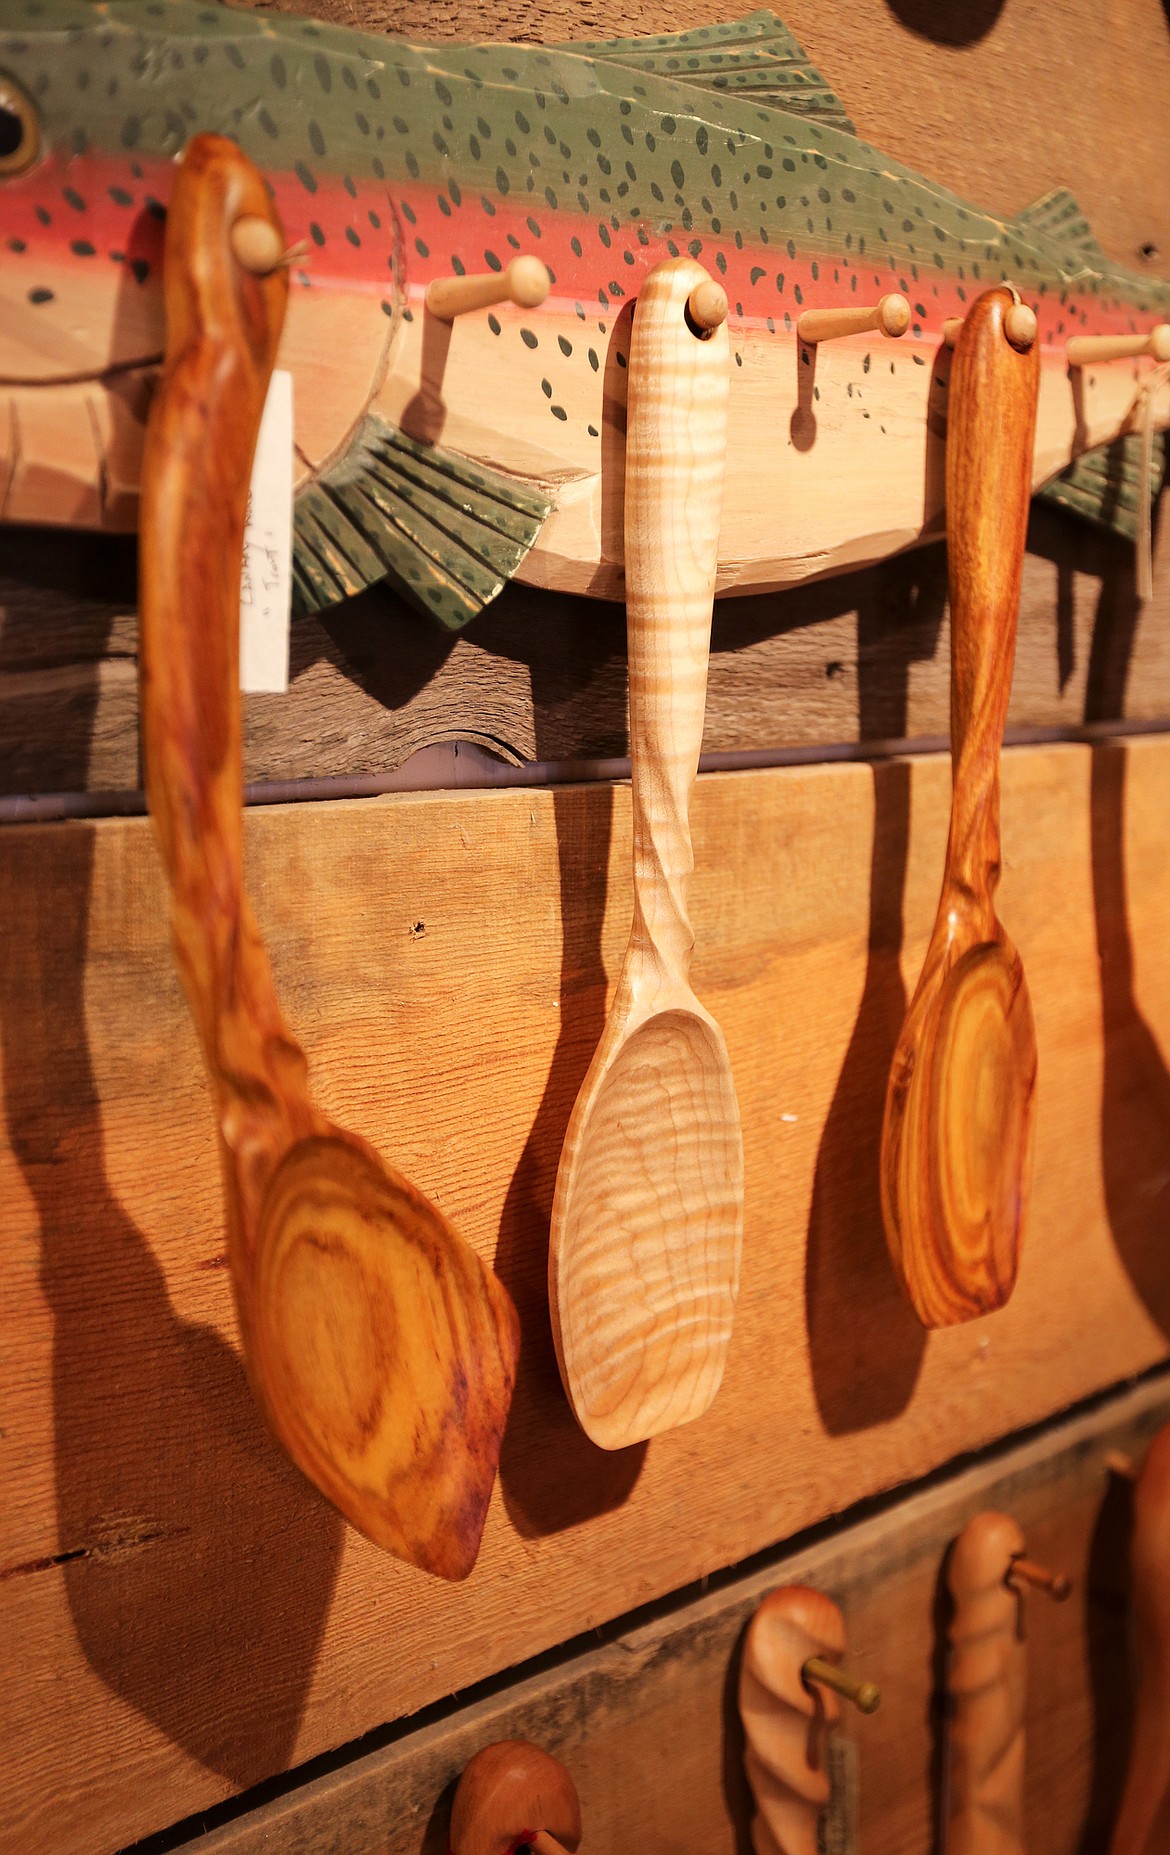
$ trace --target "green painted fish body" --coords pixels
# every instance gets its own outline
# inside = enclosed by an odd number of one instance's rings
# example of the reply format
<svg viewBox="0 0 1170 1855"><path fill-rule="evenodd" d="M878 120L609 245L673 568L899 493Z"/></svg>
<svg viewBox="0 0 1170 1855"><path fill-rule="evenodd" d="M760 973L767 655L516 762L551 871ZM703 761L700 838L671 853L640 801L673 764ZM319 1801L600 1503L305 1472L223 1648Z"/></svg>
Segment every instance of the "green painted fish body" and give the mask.
<svg viewBox="0 0 1170 1855"><path fill-rule="evenodd" d="M443 623L462 624L514 573L559 589L621 594L621 451L629 316L641 280L659 259L688 251L725 285L731 305L732 404L720 586L752 591L881 556L939 529L946 385L941 325L988 285L1010 279L1039 314L1043 357L1035 484L1124 431L1147 363L1112 364L1070 378L1063 349L1070 334L1141 330L1170 311L1170 286L1110 266L1068 195L1054 195L1009 223L991 217L865 145L783 25L769 13L675 37L564 47L421 45L193 0L4 0L0 24L0 503L5 518L128 527L134 522L142 420L161 342L160 241L176 155L202 129L232 134L268 177L290 244L301 241L281 362L294 373L298 464L297 597L302 610L324 606L386 573ZM422 303L432 278L501 270L519 250L539 254L555 280L542 309L497 308L438 324ZM901 342L861 336L807 350L793 332L801 309L872 303L893 289L910 300L913 326ZM1119 499L1102 474L1101 506L1119 526L1135 520L1131 485ZM37 148L11 153L21 123L31 123Z"/></svg>

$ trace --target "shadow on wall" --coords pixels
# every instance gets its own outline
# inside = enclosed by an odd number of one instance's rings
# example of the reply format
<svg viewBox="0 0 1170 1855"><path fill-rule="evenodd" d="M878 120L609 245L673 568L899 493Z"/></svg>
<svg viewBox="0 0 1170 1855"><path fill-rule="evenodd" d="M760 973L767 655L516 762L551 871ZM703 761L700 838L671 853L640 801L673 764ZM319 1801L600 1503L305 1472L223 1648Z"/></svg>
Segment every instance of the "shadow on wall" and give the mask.
<svg viewBox="0 0 1170 1855"><path fill-rule="evenodd" d="M910 832L910 766L894 760L873 766L874 810L867 965L860 1006L820 1142L814 1178L806 1261L806 1303L813 1382L822 1421L831 1435L845 1434L890 1421L905 1409L917 1383L927 1336L905 1299L889 1259L880 1204L880 1148L888 1075L908 1002L902 977L903 905ZM933 658L938 647L946 597L946 552L936 546L892 563L884 575L867 581L868 596L858 608L859 725L862 741L905 738L908 730L910 665Z"/></svg>
<svg viewBox="0 0 1170 1855"><path fill-rule="evenodd" d="M40 1220L42 1287L52 1312L57 1540L53 1565L28 1568L28 1576L62 1578L78 1643L100 1679L190 1757L240 1788L289 1764L334 1588L344 1523L281 1454L254 1406L237 1356L215 1331L178 1318L147 1236L127 1215L106 1177L101 1107L85 1027L86 946L97 826L72 824L27 831L12 827L0 839L7 953L0 965L0 1053L10 1138ZM76 729L72 786L82 786L90 728ZM143 1027L126 1023L127 1049Z"/></svg>
<svg viewBox="0 0 1170 1855"><path fill-rule="evenodd" d="M888 0L891 12L909 30L940 45L952 47L972 45L987 36L997 23L1006 0Z"/></svg>
<svg viewBox="0 0 1170 1855"><path fill-rule="evenodd" d="M1100 975L1104 1059L1101 1110L1102 1163L1107 1212L1119 1255L1151 1318L1170 1337L1170 1287L1164 1267L1166 1234L1170 1229L1170 1074L1160 1048L1135 999L1133 950L1129 926L1125 864L1125 811L1128 747L1122 740L1094 747L1091 779L1091 835L1094 906ZM1131 550L1118 543L1111 572L1104 578L1096 619L1086 702L1086 722L1123 714L1134 637L1141 608L1135 589Z"/></svg>

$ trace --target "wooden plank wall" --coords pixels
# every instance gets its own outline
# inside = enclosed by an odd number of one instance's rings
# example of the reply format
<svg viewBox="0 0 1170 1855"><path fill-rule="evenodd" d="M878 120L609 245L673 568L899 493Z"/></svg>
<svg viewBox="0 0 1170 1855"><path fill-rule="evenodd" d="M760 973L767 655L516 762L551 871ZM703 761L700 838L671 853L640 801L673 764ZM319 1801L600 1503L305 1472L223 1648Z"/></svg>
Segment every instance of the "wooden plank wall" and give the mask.
<svg viewBox="0 0 1170 1855"><path fill-rule="evenodd" d="M1020 747L1008 757L1003 913L1033 978L1042 1063L1035 1208L1019 1295L1004 1316L928 1340L909 1321L888 1278L876 1209L876 1144L888 1058L933 912L945 832L946 765L934 758L710 777L696 800L698 987L727 1029L745 1114L750 1192L743 1304L726 1387L709 1420L641 1451L602 1459L573 1430L554 1371L542 1283L549 1202L564 1122L599 1029L628 914L628 794L606 786L264 810L249 823L251 881L291 1020L308 1048L322 1101L415 1175L505 1275L526 1320L525 1363L482 1563L467 1587L441 1589L381 1557L304 1488L258 1426L235 1351L209 1100L166 946L161 889L146 822L112 820L0 831L0 901L9 934L0 968L0 1249L7 1287L0 1315L0 1850L100 1855L775 1542L868 1493L894 1486L1165 1358L1170 1327L1170 971L1164 957L1170 877L1170 738L1126 745ZM792 0L786 14L873 141L1005 213L1059 181L1073 185L1112 254L1170 253L1163 153L1170 33L1158 0L1102 10L1096 0L845 0L833 9ZM294 692L249 706L249 775L380 774L427 741L459 735L546 760L621 752L625 691L621 612L517 591L454 647L399 617L378 592L297 635ZM707 747L751 750L940 735L945 728L947 663L941 551L932 548L881 569L720 611ZM0 793L110 791L137 783L132 548L0 532ZM1142 611L1125 549L1040 513L1034 518L1014 723L1058 728L1170 716L1170 546L1163 532L1159 597ZM306 10L409 32L544 37L669 28L709 18L709 2L562 0L313 0Z"/></svg>
<svg viewBox="0 0 1170 1855"><path fill-rule="evenodd" d="M1019 1288L1001 1315L927 1337L902 1303L886 1258L877 1199L877 1146L888 1061L933 917L946 832L950 777L944 757L705 776L694 800L696 988L726 1032L743 1116L746 1163L745 1267L734 1342L721 1394L705 1420L611 1457L587 1444L568 1414L553 1360L544 1281L548 1215L563 1132L619 966L630 910L628 787L422 795L330 806L261 807L249 816L248 860L280 992L308 1052L325 1112L365 1134L423 1186L503 1276L520 1309L526 1342L497 1491L475 1575L453 1588L397 1565L344 1527L265 1439L235 1356L211 1105L170 958L157 860L145 818L6 829L0 839L9 951L0 973L6 1139L0 1147L0 1241L7 1268L0 1361L3 1606L0 1714L21 1724L0 1746L0 1843L47 1852L110 1847L508 1666L1164 1359L1170 1301L1165 1235L1170 1217L1170 967L1163 956L1170 875L1170 738L1115 745L1017 748L1006 756L1002 911L1030 974L1041 1062L1035 1192Z"/></svg>
<svg viewBox="0 0 1170 1855"><path fill-rule="evenodd" d="M1163 1375L1007 1452L998 1452L865 1520L824 1530L813 1540L634 1623L466 1708L458 1709L216 1831L199 1843L199 1855L325 1855L446 1855L450 1798L464 1765L480 1747L506 1737L526 1737L562 1758L580 1791L586 1849L692 1855L719 1850L748 1855L751 1805L742 1770L743 1740L735 1702L743 1630L761 1599L780 1584L807 1583L832 1595L845 1612L850 1671L881 1686L881 1708L866 1720L845 1707L839 1733L856 1755L836 1762L838 1789L828 1815L840 1834L849 1823L855 1839L825 1842L852 1855L934 1855L945 1769L945 1596L941 1586L947 1548L973 1514L989 1509L1014 1514L1025 1531L1030 1553L1073 1578L1073 1598L1062 1607L1032 1593L1024 1602L1029 1662L1025 1804L1028 1855L1073 1855L1105 1849L1128 1753L1132 1680L1127 1559L1133 1491L1108 1468L1111 1454L1139 1462L1152 1435L1170 1416L1170 1390Z"/></svg>

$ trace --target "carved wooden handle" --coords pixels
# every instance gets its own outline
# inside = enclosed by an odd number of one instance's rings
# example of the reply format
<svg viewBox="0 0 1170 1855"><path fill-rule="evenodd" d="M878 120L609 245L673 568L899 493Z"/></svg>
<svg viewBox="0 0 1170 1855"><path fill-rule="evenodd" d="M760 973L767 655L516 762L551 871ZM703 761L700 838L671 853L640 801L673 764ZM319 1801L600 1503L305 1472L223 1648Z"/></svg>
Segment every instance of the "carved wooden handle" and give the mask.
<svg viewBox="0 0 1170 1855"><path fill-rule="evenodd" d="M581 1836L581 1809L573 1779L559 1760L526 1740L505 1740L484 1747L468 1764L459 1782L452 1807L450 1835L451 1855L511 1855L522 1845L536 1851L536 1855L570 1855L578 1849Z"/></svg>
<svg viewBox="0 0 1170 1855"><path fill-rule="evenodd" d="M1007 1583L1013 1560L1023 1554L1025 1542L1018 1524L1008 1516L989 1512L974 1517L955 1543L948 1570L948 1586L954 1603L948 1668L949 1720L946 1855L1024 1855L1023 1795L1026 1656L1020 1621L1020 1595Z"/></svg>
<svg viewBox="0 0 1170 1855"><path fill-rule="evenodd" d="M243 535L252 458L285 310L288 277L282 268L256 276L234 254L232 234L236 221L262 219L279 231L263 180L233 142L203 134L189 144L178 171L168 214L164 279L167 325L166 361L146 432L140 529L141 687L147 797L172 893L172 930L177 964L220 1098L221 1127L230 1147L249 1152L256 1196L289 1137L291 1119L312 1130L303 1055L283 1023L264 952L243 893L238 619Z"/></svg>
<svg viewBox="0 0 1170 1855"><path fill-rule="evenodd" d="M788 1586L771 1592L759 1606L746 1633L739 1688L739 1707L747 1744L745 1767L758 1812L751 1831L755 1855L818 1855L818 1820L830 1797L827 1757L828 1728L839 1718L839 1704L833 1692L819 1685L814 1689L803 1680L802 1669L811 1656L839 1662L845 1648L844 1624L838 1607L826 1595L805 1586Z"/></svg>
<svg viewBox="0 0 1170 1855"><path fill-rule="evenodd" d="M996 288L979 298L968 313L956 346L949 388L946 452L946 523L949 561L952 673L952 745L955 796L948 861L949 878L989 909L999 873L999 760L1010 694L1029 506L1040 365L1039 343L1022 352L1007 338L1003 320L1016 301L1009 288Z"/></svg>
<svg viewBox="0 0 1170 1855"><path fill-rule="evenodd" d="M725 467L729 366L727 323L699 333L688 318L688 297L708 276L695 261L684 257L655 266L638 293L630 352L625 477L625 544L634 833L635 936L640 925L669 970L685 978L693 940L686 911L686 883L694 864L687 812L701 748Z"/></svg>
<svg viewBox="0 0 1170 1855"><path fill-rule="evenodd" d="M1161 1855L1170 1845L1170 1426L1166 1426L1151 1445L1136 1486L1131 1561L1134 1629L1138 1666L1138 1683L1129 1769L1109 1855Z"/></svg>

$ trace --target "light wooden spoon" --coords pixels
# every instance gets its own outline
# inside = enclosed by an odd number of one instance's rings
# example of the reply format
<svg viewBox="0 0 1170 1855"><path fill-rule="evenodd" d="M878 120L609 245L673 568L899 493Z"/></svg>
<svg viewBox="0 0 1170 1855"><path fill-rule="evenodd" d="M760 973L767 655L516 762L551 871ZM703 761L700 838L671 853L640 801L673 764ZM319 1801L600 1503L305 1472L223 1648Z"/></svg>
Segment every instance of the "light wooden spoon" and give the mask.
<svg viewBox="0 0 1170 1855"><path fill-rule="evenodd" d="M1039 345L1018 349L1005 333L1005 317L1017 302L1013 291L997 287L975 301L959 334L949 389L946 484L951 619L953 800L945 874L933 934L893 1061L885 1111L881 1158L882 1205L891 1256L910 1300L925 1327L950 1325L994 1311L1010 1298L1018 1268L1032 1144L1037 1057L1033 1015L1020 956L996 915L993 899L1000 875L999 760L1010 691L1029 503L1039 375Z"/></svg>
<svg viewBox="0 0 1170 1855"><path fill-rule="evenodd" d="M625 527L632 777L634 913L630 939L608 1021L575 1105L562 1151L552 1216L548 1283L554 1336L565 1389L582 1428L601 1447L617 1449L696 1418L709 1407L722 1378L737 1295L742 1237L743 1158L739 1114L724 1038L688 983L693 940L685 892L694 863L687 815L701 744L724 471L729 373L726 300L697 262L680 258L654 267L637 297L630 354L625 476Z"/></svg>
<svg viewBox="0 0 1170 1855"><path fill-rule="evenodd" d="M426 1198L360 1139L329 1121L309 1095L306 1058L281 1017L266 953L243 889L238 617L243 533L252 455L285 310L288 278L280 266L258 275L236 255L264 245L277 254L283 246L264 181L231 141L207 134L190 142L177 174L167 222L165 255L166 363L146 435L140 532L141 691L148 799L170 888L174 953L215 1090L227 1200L230 1267L251 1384L278 1438L299 1466L357 1527L401 1557L449 1579L467 1575L478 1552L514 1380L519 1324L507 1292Z"/></svg>

